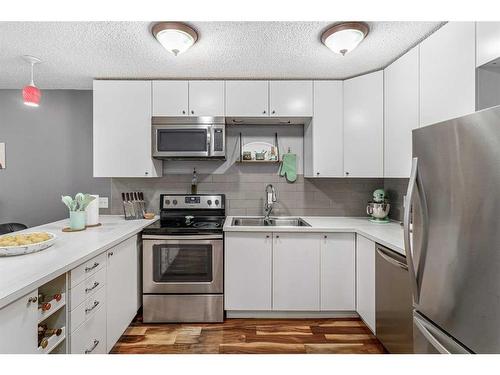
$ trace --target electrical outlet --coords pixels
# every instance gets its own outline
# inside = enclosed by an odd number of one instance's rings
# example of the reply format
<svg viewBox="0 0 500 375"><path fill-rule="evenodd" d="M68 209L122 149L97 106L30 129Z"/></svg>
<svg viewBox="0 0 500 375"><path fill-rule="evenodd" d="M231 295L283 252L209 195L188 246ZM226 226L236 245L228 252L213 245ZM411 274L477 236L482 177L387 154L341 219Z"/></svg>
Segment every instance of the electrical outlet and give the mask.
<svg viewBox="0 0 500 375"><path fill-rule="evenodd" d="M108 203L108 197L99 197L99 208L109 208Z"/></svg>

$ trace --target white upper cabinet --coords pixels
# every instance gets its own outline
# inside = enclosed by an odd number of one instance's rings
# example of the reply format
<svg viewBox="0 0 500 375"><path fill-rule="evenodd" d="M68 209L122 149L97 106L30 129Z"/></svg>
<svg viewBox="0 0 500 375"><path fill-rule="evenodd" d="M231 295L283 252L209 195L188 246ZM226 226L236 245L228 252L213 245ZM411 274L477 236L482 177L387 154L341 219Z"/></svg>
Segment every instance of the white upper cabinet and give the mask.
<svg viewBox="0 0 500 375"><path fill-rule="evenodd" d="M493 60L500 58L500 22L476 22L476 39L477 43L476 50L476 66L481 66Z"/></svg>
<svg viewBox="0 0 500 375"><path fill-rule="evenodd" d="M321 292L321 311L356 311L356 292L355 287L356 283L355 244L355 235L352 233L331 233L322 235L321 244L321 284L320 288Z"/></svg>
<svg viewBox="0 0 500 375"><path fill-rule="evenodd" d="M383 70L350 79L344 81L344 173L346 177L383 177L383 80Z"/></svg>
<svg viewBox="0 0 500 375"><path fill-rule="evenodd" d="M313 115L313 81L270 81L269 86L269 101L270 117L295 117L309 117Z"/></svg>
<svg viewBox="0 0 500 375"><path fill-rule="evenodd" d="M226 100L226 116L259 117L265 117L269 116L269 81L226 81L226 90L225 94Z"/></svg>
<svg viewBox="0 0 500 375"><path fill-rule="evenodd" d="M205 80L203 81L189 81L189 116L224 116L225 112L224 107L224 101L225 97L224 92L224 81Z"/></svg>
<svg viewBox="0 0 500 375"><path fill-rule="evenodd" d="M93 86L93 177L156 177L161 176L161 161L152 158L151 141L151 81L101 81L94 81Z"/></svg>
<svg viewBox="0 0 500 375"><path fill-rule="evenodd" d="M398 59L384 70L384 107L385 111L384 122L384 176L394 178L409 177L411 168L412 152L412 130L419 127L419 47L417 46Z"/></svg>
<svg viewBox="0 0 500 375"><path fill-rule="evenodd" d="M343 177L343 81L314 81L314 104L313 119L309 124L305 125L304 131L305 177Z"/></svg>
<svg viewBox="0 0 500 375"><path fill-rule="evenodd" d="M475 111L475 70L476 66L475 49L475 22L450 22L423 41L420 45L420 126L424 126L469 114Z"/></svg>
<svg viewBox="0 0 500 375"><path fill-rule="evenodd" d="M313 233L275 233L273 241L273 310L291 311L295 310L300 311L318 311L320 308L320 240L317 234Z"/></svg>
<svg viewBox="0 0 500 375"><path fill-rule="evenodd" d="M188 95L188 81L152 81L153 103L153 116L188 116L189 112Z"/></svg>

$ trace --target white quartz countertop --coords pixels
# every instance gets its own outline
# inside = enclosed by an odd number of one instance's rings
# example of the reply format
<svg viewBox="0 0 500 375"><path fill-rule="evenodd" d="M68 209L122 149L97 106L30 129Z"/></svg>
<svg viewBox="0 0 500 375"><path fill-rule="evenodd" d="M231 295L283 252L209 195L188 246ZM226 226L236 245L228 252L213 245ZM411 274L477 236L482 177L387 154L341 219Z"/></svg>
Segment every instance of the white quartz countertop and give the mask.
<svg viewBox="0 0 500 375"><path fill-rule="evenodd" d="M228 232L232 231L237 232L353 232L365 237L405 256L404 246L403 227L397 222L392 222L384 224L371 223L367 218L341 217L299 217L312 226L308 227L280 227L258 226L232 226L233 216L228 216L225 222L224 231Z"/></svg>
<svg viewBox="0 0 500 375"><path fill-rule="evenodd" d="M68 226L67 219L27 229L16 233L46 231L55 234L57 238L53 246L40 252L24 255L9 257L0 257L0 308L23 296L47 282L59 276L132 236L142 231L143 228L155 222L158 218L151 220L125 220L123 216L113 215L100 215L101 227L88 228L84 231L69 233L62 232L63 228Z"/></svg>

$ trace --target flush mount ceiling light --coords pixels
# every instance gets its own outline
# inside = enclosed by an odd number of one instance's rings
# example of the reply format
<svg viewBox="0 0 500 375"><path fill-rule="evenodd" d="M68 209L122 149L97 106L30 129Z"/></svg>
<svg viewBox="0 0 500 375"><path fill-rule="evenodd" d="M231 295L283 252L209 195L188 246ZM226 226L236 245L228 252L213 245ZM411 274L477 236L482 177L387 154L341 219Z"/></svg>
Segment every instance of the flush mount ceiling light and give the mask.
<svg viewBox="0 0 500 375"><path fill-rule="evenodd" d="M369 31L369 28L367 24L362 22L348 22L335 25L324 32L321 38L322 43L335 53L343 55L351 51L358 46L361 41L366 37Z"/></svg>
<svg viewBox="0 0 500 375"><path fill-rule="evenodd" d="M29 84L24 87L22 91L23 101L25 105L34 107L38 107L40 102L41 96L41 92L39 88L34 84L34 65L42 62L40 59L36 57L28 55L22 56L27 62L31 64L31 80Z"/></svg>
<svg viewBox="0 0 500 375"><path fill-rule="evenodd" d="M195 30L185 24L177 22L162 22L154 25L152 32L155 37L165 49L176 56L188 50L197 40L198 36Z"/></svg>

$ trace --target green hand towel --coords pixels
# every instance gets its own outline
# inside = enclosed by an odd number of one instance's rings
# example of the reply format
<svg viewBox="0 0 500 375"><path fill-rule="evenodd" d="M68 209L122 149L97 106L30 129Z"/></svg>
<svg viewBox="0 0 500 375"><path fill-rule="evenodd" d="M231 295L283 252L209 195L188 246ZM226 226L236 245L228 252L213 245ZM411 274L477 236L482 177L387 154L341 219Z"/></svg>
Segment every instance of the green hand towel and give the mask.
<svg viewBox="0 0 500 375"><path fill-rule="evenodd" d="M281 175L279 176L285 176L288 182L295 182L297 177L296 158L296 154L290 153L288 153L283 155L282 161L279 174Z"/></svg>

